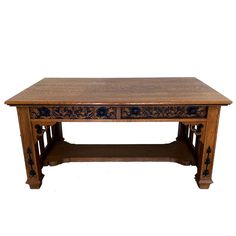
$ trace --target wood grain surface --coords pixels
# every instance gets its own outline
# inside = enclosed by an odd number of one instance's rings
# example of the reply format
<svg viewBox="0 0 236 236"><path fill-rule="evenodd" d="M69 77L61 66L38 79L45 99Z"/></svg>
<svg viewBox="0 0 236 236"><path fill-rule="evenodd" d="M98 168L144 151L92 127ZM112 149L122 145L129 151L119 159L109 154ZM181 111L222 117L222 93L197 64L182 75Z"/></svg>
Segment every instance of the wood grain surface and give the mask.
<svg viewBox="0 0 236 236"><path fill-rule="evenodd" d="M161 144L125 145L127 144L121 145L116 144L114 145L85 145L71 144L64 141L60 141L55 143L55 144L49 152L44 162L44 165L55 165L60 164L66 162L74 162L78 161L82 162L95 161L124 161L122 162L131 161L151 161L172 162L176 162L183 165L196 165L195 160L193 155L188 146L185 142L181 141L175 141L169 144Z"/></svg>
<svg viewBox="0 0 236 236"><path fill-rule="evenodd" d="M227 98L199 80L192 77L179 77L177 78L45 78L5 102L7 105L32 105L45 104L49 105L62 104L81 104L85 105L96 104L110 104L114 105L135 104L143 104L147 105L154 104L192 104L227 105L232 102Z"/></svg>

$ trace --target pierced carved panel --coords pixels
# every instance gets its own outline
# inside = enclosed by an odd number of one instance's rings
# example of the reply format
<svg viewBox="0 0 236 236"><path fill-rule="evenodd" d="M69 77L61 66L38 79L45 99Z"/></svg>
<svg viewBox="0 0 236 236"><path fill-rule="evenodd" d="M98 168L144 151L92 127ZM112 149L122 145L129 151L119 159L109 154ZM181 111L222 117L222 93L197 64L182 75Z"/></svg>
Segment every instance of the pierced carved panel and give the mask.
<svg viewBox="0 0 236 236"><path fill-rule="evenodd" d="M116 119L117 115L117 108L115 107L110 107L104 106L100 107L80 106L63 106L47 107L41 106L43 107L31 107L30 110L31 118L34 119Z"/></svg>
<svg viewBox="0 0 236 236"><path fill-rule="evenodd" d="M140 119L171 118L206 118L207 114L207 107L205 106L132 106L130 107L122 107L121 110L121 118L128 119Z"/></svg>
<svg viewBox="0 0 236 236"><path fill-rule="evenodd" d="M36 173L33 167L34 166L34 162L31 156L32 154L32 152L30 148L28 147L27 151L28 157L27 163L29 167L29 175L30 177L34 177L36 174Z"/></svg>
<svg viewBox="0 0 236 236"><path fill-rule="evenodd" d="M210 147L210 145L207 150L207 156L204 163L205 165L205 170L203 172L203 176L208 177L206 176L210 176L210 173L209 166L211 163L210 155L212 151Z"/></svg>

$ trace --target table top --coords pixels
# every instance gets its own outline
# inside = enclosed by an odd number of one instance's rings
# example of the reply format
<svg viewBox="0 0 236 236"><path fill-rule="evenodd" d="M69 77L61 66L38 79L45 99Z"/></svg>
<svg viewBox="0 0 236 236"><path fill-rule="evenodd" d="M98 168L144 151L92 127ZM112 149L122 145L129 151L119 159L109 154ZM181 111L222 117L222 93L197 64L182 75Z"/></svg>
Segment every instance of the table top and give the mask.
<svg viewBox="0 0 236 236"><path fill-rule="evenodd" d="M207 85L196 78L192 77L180 77L170 78L165 77L163 78L45 78L6 101L5 103L9 105L19 106L20 105L32 105L43 104L47 105L74 104L88 105L95 104L110 104L114 105L133 104L158 105L165 104L171 105L184 104L228 105L232 102L227 98Z"/></svg>

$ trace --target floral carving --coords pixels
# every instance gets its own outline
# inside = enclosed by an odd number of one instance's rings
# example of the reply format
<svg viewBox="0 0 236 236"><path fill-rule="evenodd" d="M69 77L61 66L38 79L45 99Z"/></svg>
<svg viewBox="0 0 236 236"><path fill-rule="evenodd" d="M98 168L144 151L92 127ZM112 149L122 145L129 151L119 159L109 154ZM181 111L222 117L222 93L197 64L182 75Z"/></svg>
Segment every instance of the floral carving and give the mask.
<svg viewBox="0 0 236 236"><path fill-rule="evenodd" d="M34 107L30 108L31 118L34 119L116 119L116 108L112 107L96 107L82 106L84 107L78 106L57 106L53 107Z"/></svg>
<svg viewBox="0 0 236 236"><path fill-rule="evenodd" d="M30 110L31 118L34 119L152 119L159 118L157 119L166 118L206 118L207 114L207 106L188 106L184 105L174 106L132 106L122 107L113 106L115 107L107 106L76 106L66 105L61 106L60 105L56 106L49 106L31 107Z"/></svg>
<svg viewBox="0 0 236 236"><path fill-rule="evenodd" d="M34 177L36 174L36 173L33 167L34 163L34 162L31 156L32 154L32 152L29 146L27 150L28 158L28 162L27 162L29 166L29 175L30 177Z"/></svg>
<svg viewBox="0 0 236 236"><path fill-rule="evenodd" d="M136 118L145 119L150 118L148 119L157 118L206 118L207 112L207 107L205 106L140 106L134 106L130 107L122 107L121 110L121 117L125 119L129 119Z"/></svg>

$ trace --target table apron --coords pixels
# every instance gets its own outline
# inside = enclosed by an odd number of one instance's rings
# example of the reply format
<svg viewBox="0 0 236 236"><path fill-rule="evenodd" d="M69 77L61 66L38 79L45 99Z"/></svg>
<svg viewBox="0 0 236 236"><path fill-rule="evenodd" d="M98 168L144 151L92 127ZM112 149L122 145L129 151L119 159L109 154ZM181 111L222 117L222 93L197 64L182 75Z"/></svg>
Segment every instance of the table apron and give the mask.
<svg viewBox="0 0 236 236"><path fill-rule="evenodd" d="M122 121L142 121L140 120L149 121L159 121L163 120L168 121L191 119L206 119L208 111L208 106L204 105L164 105L152 106L148 105L116 106L109 105L99 106L93 106L65 105L63 106L60 105L56 106L35 106L29 107L30 117L33 120L44 120L73 121L73 120L80 121Z"/></svg>

